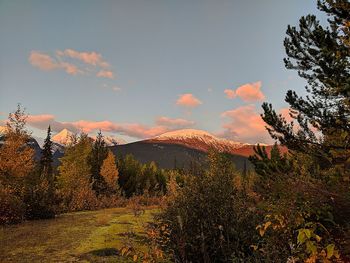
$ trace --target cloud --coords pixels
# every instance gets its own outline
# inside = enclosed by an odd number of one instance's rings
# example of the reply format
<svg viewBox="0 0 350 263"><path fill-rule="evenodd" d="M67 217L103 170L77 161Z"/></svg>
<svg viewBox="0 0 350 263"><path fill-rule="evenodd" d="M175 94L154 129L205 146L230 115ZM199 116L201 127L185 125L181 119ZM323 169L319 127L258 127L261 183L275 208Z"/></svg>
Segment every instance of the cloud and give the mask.
<svg viewBox="0 0 350 263"><path fill-rule="evenodd" d="M66 128L75 133L79 132L80 130L77 126L72 123L68 122L60 122L55 120L55 116L53 115L48 114L45 114L41 115L29 115L27 119L27 123L31 126L38 129L42 130L46 130L50 124L52 131L57 132L61 131L62 129Z"/></svg>
<svg viewBox="0 0 350 263"><path fill-rule="evenodd" d="M114 75L112 71L106 70L101 70L95 75L98 77L103 77L113 79L114 77Z"/></svg>
<svg viewBox="0 0 350 263"><path fill-rule="evenodd" d="M263 94L261 90L262 83L263 82L259 81L258 82L250 83L245 84L239 87L235 90L229 89L225 89L224 92L226 94L227 98L234 99L232 98L238 97L242 99L243 101L248 102L261 101L265 99L265 95Z"/></svg>
<svg viewBox="0 0 350 263"><path fill-rule="evenodd" d="M254 143L260 142L265 143L269 143L272 141L268 133L265 128L266 125L257 111L254 105L245 105L222 113L221 116L227 120L229 120L222 125L223 130L218 133L219 136L243 142Z"/></svg>
<svg viewBox="0 0 350 263"><path fill-rule="evenodd" d="M80 74L84 73L82 71L78 69L78 67L70 63L55 60L55 59L48 55L44 53L36 51L31 51L29 58L30 63L34 66L40 69L45 71L49 71L58 69L62 69L66 71L66 73L73 75L80 73Z"/></svg>
<svg viewBox="0 0 350 263"><path fill-rule="evenodd" d="M72 64L68 63L62 63L60 64L62 68L66 71L66 73L73 75L79 74L77 73L83 74L83 72L82 71L78 69L78 67Z"/></svg>
<svg viewBox="0 0 350 263"><path fill-rule="evenodd" d="M109 63L104 60L103 61L102 55L98 53L93 51L91 52L82 52L76 51L72 49L67 49L63 51L57 51L56 54L61 57L66 56L72 58L77 59L87 64L89 64L95 66L99 66L103 68L107 68L110 66Z"/></svg>
<svg viewBox="0 0 350 263"><path fill-rule="evenodd" d="M227 98L228 98L232 99L236 97L236 94L234 90L229 89L225 89L224 92L226 94Z"/></svg>
<svg viewBox="0 0 350 263"><path fill-rule="evenodd" d="M188 107L195 107L203 103L200 100L193 96L193 94L187 93L188 94L183 94L179 96L178 100L176 102L177 105Z"/></svg>
<svg viewBox="0 0 350 263"><path fill-rule="evenodd" d="M222 126L222 131L218 132L216 136L222 137L233 140L236 140L241 142L254 143L260 142L261 143L272 143L274 142L268 133L266 129L267 124L263 121L260 115L257 111L255 105L251 104L252 105L247 105L238 107L234 109L221 113L221 117L226 120ZM289 122L295 119L290 117L289 112L289 108L282 108L277 112L280 114Z"/></svg>
<svg viewBox="0 0 350 263"><path fill-rule="evenodd" d="M196 123L194 121L178 118L171 118L163 116L156 119L156 124L159 125L175 128L183 128L192 126Z"/></svg>
<svg viewBox="0 0 350 263"><path fill-rule="evenodd" d="M55 61L48 55L47 54L36 51L31 51L29 58L30 63L34 66L37 67L42 70L48 71L53 70L59 68L59 64Z"/></svg>
<svg viewBox="0 0 350 263"><path fill-rule="evenodd" d="M287 122L291 122L294 121L295 123L295 119L293 119L290 115L290 108L282 108L281 110L280 108L279 114L280 114L284 117Z"/></svg>
<svg viewBox="0 0 350 263"><path fill-rule="evenodd" d="M106 68L110 68L109 63L105 61L102 57L102 55L96 52L79 52L71 49L67 49L63 51L57 49L55 56L51 56L45 53L37 51L31 51L29 58L29 61L33 66L45 71L59 70L60 69L71 75L83 74L87 74L90 72L94 72L97 77L101 77L113 79L114 75L113 71ZM76 60L88 65L87 67L81 63L79 65ZM84 71L80 68L84 67Z"/></svg>
<svg viewBox="0 0 350 263"><path fill-rule="evenodd" d="M156 124L152 126L143 125L138 123L122 123L122 124L109 121L95 121L81 120L73 122L61 122L56 120L54 115L48 114L44 114L40 115L29 115L27 121L29 125L37 129L46 130L48 127L50 125L53 132L59 132L65 128L73 132L77 133L81 131L88 133L94 132L100 130L104 132L108 132L121 134L140 139L145 139L154 137L166 132L192 125L194 124L194 122L182 119L173 119L166 117L161 117L156 120Z"/></svg>

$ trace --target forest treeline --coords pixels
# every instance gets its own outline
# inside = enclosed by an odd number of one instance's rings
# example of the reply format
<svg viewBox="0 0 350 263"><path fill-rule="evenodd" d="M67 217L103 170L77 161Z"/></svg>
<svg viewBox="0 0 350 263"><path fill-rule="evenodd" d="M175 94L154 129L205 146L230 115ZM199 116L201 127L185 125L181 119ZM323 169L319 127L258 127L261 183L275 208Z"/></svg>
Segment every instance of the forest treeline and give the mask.
<svg viewBox="0 0 350 263"><path fill-rule="evenodd" d="M53 157L54 145L51 139L51 130L49 126L41 153L40 160L35 160L34 149L30 147L31 134L26 130L26 120L27 116L23 108L19 104L17 110L10 114L3 134L1 139L3 143L0 147L0 223L13 223L28 219L50 218L60 213L70 211L89 210L108 207L124 206L129 198L136 196L146 196L150 202L155 201L165 195L167 187L167 179L170 175L181 178L180 172L173 171L171 172L161 169L153 162L146 164L142 164L131 155L121 156L116 157L107 146L100 131L95 141L83 133L71 137L58 167L53 167Z"/></svg>

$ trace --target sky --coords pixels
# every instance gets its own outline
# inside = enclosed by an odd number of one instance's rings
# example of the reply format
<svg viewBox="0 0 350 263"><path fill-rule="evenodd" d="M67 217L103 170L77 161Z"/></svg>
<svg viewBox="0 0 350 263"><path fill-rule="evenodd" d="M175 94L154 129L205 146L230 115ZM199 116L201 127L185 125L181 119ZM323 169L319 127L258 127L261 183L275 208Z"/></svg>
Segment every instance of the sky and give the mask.
<svg viewBox="0 0 350 263"><path fill-rule="evenodd" d="M305 83L294 71L286 70L283 61L285 54L283 42L288 23L296 26L300 17L312 13L325 20L316 7L316 1L310 0L210 0L152 0L98 1L82 0L68 1L0 0L0 121L4 122L10 112L16 109L17 103L21 103L29 115L27 121L35 136L44 137L49 124L55 133L66 127L73 132L83 131L93 134L100 128L104 134L117 136L132 141L149 138L172 130L188 128L205 130L217 136L237 141L253 143L259 142L270 143L270 138L260 117L262 101L270 102L278 112L286 114L289 106L283 101L287 90L291 89L303 94Z"/></svg>

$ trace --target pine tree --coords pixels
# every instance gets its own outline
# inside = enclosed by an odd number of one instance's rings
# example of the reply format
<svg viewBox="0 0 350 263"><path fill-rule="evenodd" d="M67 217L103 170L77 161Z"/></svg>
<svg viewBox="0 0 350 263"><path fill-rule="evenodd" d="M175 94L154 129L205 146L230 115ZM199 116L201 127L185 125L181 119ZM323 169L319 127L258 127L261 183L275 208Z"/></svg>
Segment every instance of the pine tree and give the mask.
<svg viewBox="0 0 350 263"><path fill-rule="evenodd" d="M97 194L101 194L104 188L104 183L103 178L101 175L101 169L103 162L106 158L108 154L108 149L103 137L102 133L99 131L93 144L92 150L90 158L91 172L91 177L92 181L93 189Z"/></svg>
<svg viewBox="0 0 350 263"><path fill-rule="evenodd" d="M53 163L52 148L53 144L51 140L51 128L49 125L47 132L47 136L44 142L43 148L41 152L40 167L41 173L51 182L53 182L53 174L52 161Z"/></svg>
<svg viewBox="0 0 350 263"><path fill-rule="evenodd" d="M43 148L41 152L41 156L38 168L28 179L27 185L26 202L28 206L27 213L27 218L49 218L54 217L55 213L55 182L52 164L53 160L52 153L51 128L49 125L47 132L47 136L44 142Z"/></svg>
<svg viewBox="0 0 350 263"><path fill-rule="evenodd" d="M284 60L287 69L297 70L300 77L305 78L308 84L306 90L309 95L304 97L297 95L295 91L289 90L286 95L285 101L290 105L290 115L297 122L297 126L293 123L288 123L286 119L276 113L271 104L266 103L262 106L264 110L263 119L269 126L268 131L273 138L278 140L292 150L313 155L323 167L332 167L338 164L344 164L349 157L350 137L350 53L349 49L350 3L344 0L317 1L319 9L327 13L328 17L329 27L323 27L314 15L309 15L300 19L299 28L288 26L287 33L284 44L288 58Z"/></svg>
<svg viewBox="0 0 350 263"><path fill-rule="evenodd" d="M101 175L104 180L106 184L106 191L105 191L107 195L114 194L118 193L119 191L119 183L118 185L119 172L117 168L114 154L109 150L106 158L103 162L102 166L101 167Z"/></svg>

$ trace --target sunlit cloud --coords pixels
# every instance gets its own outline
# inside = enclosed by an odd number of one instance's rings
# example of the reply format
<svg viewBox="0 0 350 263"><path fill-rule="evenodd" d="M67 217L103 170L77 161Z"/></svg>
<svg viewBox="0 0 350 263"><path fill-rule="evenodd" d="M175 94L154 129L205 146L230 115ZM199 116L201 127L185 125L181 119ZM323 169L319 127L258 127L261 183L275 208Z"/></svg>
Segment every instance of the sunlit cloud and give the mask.
<svg viewBox="0 0 350 263"><path fill-rule="evenodd" d="M190 93L186 93L188 94L183 94L179 96L178 101L177 99L176 104L182 106L191 108L196 107L201 104L203 103L192 94Z"/></svg>
<svg viewBox="0 0 350 263"><path fill-rule="evenodd" d="M228 98L232 99L236 97L236 94L234 90L229 89L225 89L224 92L226 94L227 98Z"/></svg>
<svg viewBox="0 0 350 263"><path fill-rule="evenodd" d="M101 54L94 52L79 52L71 49L67 49L63 51L57 50L54 56L50 56L49 54L43 52L35 51L31 51L29 58L29 61L33 66L45 71L60 70L64 70L68 74L72 75L83 74L89 75L91 73L95 74L98 77L113 79L115 78L114 72L110 68L110 64L103 59Z"/></svg>
<svg viewBox="0 0 350 263"><path fill-rule="evenodd" d="M42 70L48 71L53 70L59 68L59 64L52 58L48 55L44 53L36 51L31 51L29 58L30 63L34 66Z"/></svg>
<svg viewBox="0 0 350 263"><path fill-rule="evenodd" d="M222 113L220 116L226 120L222 127L224 129L217 135L230 139L244 142L253 143L261 142L264 143L271 143L271 139L265 127L266 125L257 111L254 105L245 105Z"/></svg>
<svg viewBox="0 0 350 263"><path fill-rule="evenodd" d="M229 89L225 89L224 92L226 94L227 98L232 99L236 97L240 97L243 101L248 102L261 101L265 99L265 96L261 90L262 83L263 82L259 81L258 82L250 83L245 84L239 87L235 90Z"/></svg>
<svg viewBox="0 0 350 263"><path fill-rule="evenodd" d="M100 70L96 75L98 76L96 77L101 77L113 79L114 77L114 75L112 71L106 70Z"/></svg>
<svg viewBox="0 0 350 263"><path fill-rule="evenodd" d="M45 71L49 71L58 69L62 69L67 73L72 75L81 74L84 72L75 65L67 62L64 62L57 60L46 54L42 52L36 51L31 51L31 53L29 57L29 62L34 66L40 69Z"/></svg>
<svg viewBox="0 0 350 263"><path fill-rule="evenodd" d="M63 51L57 51L56 54L61 57L66 56L72 58L77 59L87 64L89 64L95 66L99 66L103 68L107 68L110 66L109 63L104 60L103 61L102 55L98 53L93 51L91 52L82 52L76 51L72 49L67 49Z"/></svg>
<svg viewBox="0 0 350 263"><path fill-rule="evenodd" d="M65 128L75 133L81 132L90 133L100 130L104 132L116 133L121 135L125 135L139 139L145 139L154 137L166 132L194 125L194 122L182 119L174 119L166 117L161 117L157 118L154 126L149 126L137 123L119 123L108 121L98 121L80 120L72 122L65 122L57 121L54 115L48 114L43 114L41 115L29 115L27 121L29 125L37 129L46 130L50 124L52 132L59 132Z"/></svg>

